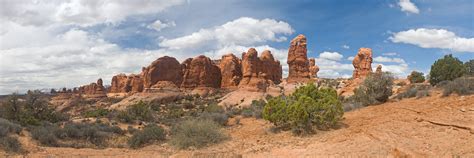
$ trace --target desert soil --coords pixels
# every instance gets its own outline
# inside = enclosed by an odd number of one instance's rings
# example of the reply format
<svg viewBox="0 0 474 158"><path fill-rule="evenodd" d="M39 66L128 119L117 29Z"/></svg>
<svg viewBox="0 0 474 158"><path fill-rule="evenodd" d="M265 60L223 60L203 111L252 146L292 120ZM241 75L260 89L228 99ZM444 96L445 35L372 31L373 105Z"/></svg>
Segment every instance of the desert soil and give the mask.
<svg viewBox="0 0 474 158"><path fill-rule="evenodd" d="M138 150L122 148L94 149L83 149L39 147L22 137L23 146L29 150L27 157L170 157L290 157L327 156L338 157L343 156L398 157L452 157L456 156L467 157L474 157L474 95L441 97L439 92L434 92L431 97L406 99L375 106L371 106L345 113L344 118L339 128L326 131L318 131L314 135L303 137L294 136L289 132L272 133L269 129L273 125L263 120L257 120L253 118L242 118L239 125L235 125L235 120L230 120L230 126L224 129L230 135L230 139L220 144L197 150L176 150L165 144L148 146Z"/></svg>

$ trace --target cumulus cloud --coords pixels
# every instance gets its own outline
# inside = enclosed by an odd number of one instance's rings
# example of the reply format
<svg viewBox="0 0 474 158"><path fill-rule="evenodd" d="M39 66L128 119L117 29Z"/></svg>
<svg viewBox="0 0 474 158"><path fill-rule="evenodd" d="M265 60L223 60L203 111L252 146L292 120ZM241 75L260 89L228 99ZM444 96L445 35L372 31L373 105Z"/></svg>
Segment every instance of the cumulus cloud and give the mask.
<svg viewBox="0 0 474 158"><path fill-rule="evenodd" d="M409 69L409 68L408 64L404 63L398 64L388 64L378 63L374 63L373 62L372 67L374 71L378 65L382 65L382 71L385 71L393 73L395 76L402 77L406 77L408 73Z"/></svg>
<svg viewBox="0 0 474 158"><path fill-rule="evenodd" d="M342 59L343 57L343 55L342 55L337 52L322 52L319 56L319 58L322 58L332 60L338 61Z"/></svg>
<svg viewBox="0 0 474 158"><path fill-rule="evenodd" d="M288 35L293 33L294 31L288 23L281 21L277 21L273 19L265 19L261 20L247 17L241 17L241 18L228 22L222 25L211 28L202 29L189 35L171 39L165 39L158 44L162 47L172 49L216 49L231 45L235 45L246 46L269 41L282 42L288 39L284 36L279 36L279 34Z"/></svg>
<svg viewBox="0 0 474 158"><path fill-rule="evenodd" d="M385 62L400 63L406 63L404 59L398 58L393 58L381 56L378 56L372 59L374 60L372 61L377 62Z"/></svg>
<svg viewBox="0 0 474 158"><path fill-rule="evenodd" d="M448 49L457 52L474 52L474 38L466 38L457 36L456 34L447 30L441 29L432 29L421 28L417 29L412 29L395 33L389 38L392 42L399 43L404 43L416 45L423 48L435 48Z"/></svg>
<svg viewBox="0 0 474 158"><path fill-rule="evenodd" d="M159 20L157 20L151 24L147 26L147 28L156 30L157 31L161 31L163 29L176 26L175 22L173 21L167 22L163 22Z"/></svg>
<svg viewBox="0 0 474 158"><path fill-rule="evenodd" d="M400 5L401 11L409 13L419 14L420 11L419 10L417 6L409 0L400 0L398 3L399 7Z"/></svg>
<svg viewBox="0 0 474 158"><path fill-rule="evenodd" d="M38 26L43 25L49 25L53 23L63 23L84 26L90 26L102 23L115 23L120 22L133 15L153 14L158 13L170 7L186 3L185 0L135 0L131 1L125 0L65 0L61 1L41 0L2 0L2 10L0 15L0 19L14 21L21 24Z"/></svg>

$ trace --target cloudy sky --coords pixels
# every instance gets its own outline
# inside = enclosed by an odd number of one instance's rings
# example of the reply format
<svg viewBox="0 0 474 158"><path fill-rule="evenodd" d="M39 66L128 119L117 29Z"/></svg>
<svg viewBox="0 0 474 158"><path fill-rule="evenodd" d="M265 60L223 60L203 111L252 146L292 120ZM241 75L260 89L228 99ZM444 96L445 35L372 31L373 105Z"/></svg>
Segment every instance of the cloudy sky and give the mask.
<svg viewBox="0 0 474 158"><path fill-rule="evenodd" d="M319 76L332 78L350 76L353 70L351 59L360 47L369 47L373 49L374 57L374 67L382 63L384 71L390 71L399 76L405 76L412 70L428 72L431 64L438 58L450 53L464 61L474 58L474 0L359 0L355 1L341 0L224 0L54 0L0 0L0 94L15 92L23 92L27 89L73 87L93 82L98 78L103 78L105 83L109 83L112 76L119 73L140 73L141 67L164 55L174 56L179 60L204 54L216 60L229 51L238 55L253 46L260 52L268 48L282 63L287 72L286 58L289 41L298 34L304 34L308 39L308 56L317 58L316 62L320 67Z"/></svg>

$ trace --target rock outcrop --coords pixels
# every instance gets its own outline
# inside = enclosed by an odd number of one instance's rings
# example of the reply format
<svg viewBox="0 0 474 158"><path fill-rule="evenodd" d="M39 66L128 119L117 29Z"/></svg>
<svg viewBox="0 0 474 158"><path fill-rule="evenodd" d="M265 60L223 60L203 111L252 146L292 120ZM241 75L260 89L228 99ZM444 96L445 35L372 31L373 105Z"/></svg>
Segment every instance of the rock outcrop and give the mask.
<svg viewBox="0 0 474 158"><path fill-rule="evenodd" d="M79 87L78 92L80 94L86 98L98 98L107 97L106 93L105 88L103 85L103 83L102 79L98 79L96 83L91 83L91 84Z"/></svg>
<svg viewBox="0 0 474 158"><path fill-rule="evenodd" d="M260 59L258 58L258 54L256 50L254 48L250 48L247 52L242 53L242 72L243 76L241 81L239 84L239 88L248 88L253 89L256 91L260 91L265 90L268 85L265 79L261 73Z"/></svg>
<svg viewBox="0 0 474 158"><path fill-rule="evenodd" d="M175 58L167 56L164 56L152 62L152 64L147 67L142 68L142 72L143 82L144 88L149 88L151 87L159 81L170 81L174 83L175 85L179 86L181 83L183 78L183 74L181 65Z"/></svg>
<svg viewBox="0 0 474 158"><path fill-rule="evenodd" d="M310 59L309 60L309 64L310 68L309 66L310 73L310 77L313 78L317 78L317 74L319 71L319 67L315 64L315 60L316 59L312 58Z"/></svg>
<svg viewBox="0 0 474 158"><path fill-rule="evenodd" d="M306 37L305 36L300 34L291 41L290 46L288 53L288 58L287 62L289 66L289 74L287 80L289 82L304 82L310 79L309 64L309 62L307 56Z"/></svg>
<svg viewBox="0 0 474 158"><path fill-rule="evenodd" d="M360 48L357 55L354 58L352 63L354 67L355 70L353 72L353 79L362 79L369 75L371 72L372 74L372 66L371 68L372 60L372 50L369 48Z"/></svg>
<svg viewBox="0 0 474 158"><path fill-rule="evenodd" d="M274 59L274 58L270 51L268 50L264 50L266 51L263 51L259 58L261 62L260 67L261 65L261 71L263 74L265 79L272 81L274 84L278 84L281 83L282 75L282 66L281 66L279 61Z"/></svg>
<svg viewBox="0 0 474 158"><path fill-rule="evenodd" d="M375 74L380 75L383 73L382 70L382 65L378 65L376 69Z"/></svg>
<svg viewBox="0 0 474 158"><path fill-rule="evenodd" d="M219 67L221 72L222 77L221 86L222 88L226 88L237 87L239 84L242 78L241 61L239 58L232 54L227 54L223 56L219 63Z"/></svg>
<svg viewBox="0 0 474 158"><path fill-rule="evenodd" d="M142 77L140 75L132 74L128 76L127 76L124 74L118 74L120 75L113 76L109 93L131 93L142 92L143 90L144 85Z"/></svg>
<svg viewBox="0 0 474 158"><path fill-rule="evenodd" d="M212 60L203 55L194 58L190 58L184 61L181 65L184 73L181 88L190 89L199 87L203 87L220 88L221 84L221 71L218 66L216 66Z"/></svg>

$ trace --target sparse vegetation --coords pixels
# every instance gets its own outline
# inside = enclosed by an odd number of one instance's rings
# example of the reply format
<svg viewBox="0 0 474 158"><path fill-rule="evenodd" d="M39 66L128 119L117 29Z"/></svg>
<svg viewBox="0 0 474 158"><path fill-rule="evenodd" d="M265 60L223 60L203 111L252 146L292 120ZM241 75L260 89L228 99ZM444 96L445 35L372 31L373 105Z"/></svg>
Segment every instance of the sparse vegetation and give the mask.
<svg viewBox="0 0 474 158"><path fill-rule="evenodd" d="M369 75L360 86L360 87L354 90L354 95L348 99L348 100L354 104L359 104L356 106L365 106L379 104L386 102L388 99L392 94L393 78L392 74L388 73L389 72L385 72L381 75Z"/></svg>
<svg viewBox="0 0 474 158"><path fill-rule="evenodd" d="M472 59L464 63L465 66L467 70L466 69L467 75L472 76L474 76L474 59Z"/></svg>
<svg viewBox="0 0 474 158"><path fill-rule="evenodd" d="M153 125L149 125L144 127L143 130L139 131L135 131L132 137L129 139L128 144L131 148L136 148L134 149L141 147L146 144L150 143L154 141L160 141L165 140L166 134L164 129L154 124Z"/></svg>
<svg viewBox="0 0 474 158"><path fill-rule="evenodd" d="M466 73L467 69L463 63L457 58L453 57L450 53L450 55L445 55L444 58L438 60L431 66L431 70L429 76L429 80L431 85L436 85L441 82L444 81L451 81L462 76Z"/></svg>
<svg viewBox="0 0 474 158"><path fill-rule="evenodd" d="M22 150L21 144L19 142L17 138L12 136L12 134L18 134L20 133L22 129L20 125L15 124L5 119L1 118L0 119L0 148L3 149L8 152L21 152Z"/></svg>
<svg viewBox="0 0 474 158"><path fill-rule="evenodd" d="M176 147L181 149L185 149L191 147L199 148L213 144L219 143L228 137L222 132L220 128L221 128L218 124L211 120L205 119L193 119L191 120L187 120L179 124L173 128L170 143Z"/></svg>
<svg viewBox="0 0 474 158"><path fill-rule="evenodd" d="M263 118L271 122L276 126L283 129L291 129L293 133L300 135L312 132L314 126L321 128L333 127L342 118L343 112L342 104L338 99L336 91L330 88L320 88L312 84L308 84L308 85L300 87L291 95L287 97L283 96L270 99L263 109Z"/></svg>
<svg viewBox="0 0 474 158"><path fill-rule="evenodd" d="M128 108L124 111L120 111L117 116L118 119L123 122L130 123L135 120L145 121L149 122L154 120L153 114L153 110L151 109L150 105L145 103L142 101L139 102L133 105L126 107Z"/></svg>
<svg viewBox="0 0 474 158"><path fill-rule="evenodd" d="M467 95L474 94L474 78L470 77L461 77L456 79L453 81L448 81L445 85L441 86L443 89L443 96L448 96L453 93L455 93L459 95Z"/></svg>
<svg viewBox="0 0 474 158"><path fill-rule="evenodd" d="M406 78L411 82L409 83L421 83L425 81L425 78L423 73L422 72L412 71L410 75Z"/></svg>
<svg viewBox="0 0 474 158"><path fill-rule="evenodd" d="M409 89L404 92L397 95L396 98L400 100L400 99L407 98L411 98L416 97L418 99L424 97L429 96L429 91L431 88L431 86L427 85L411 85Z"/></svg>
<svg viewBox="0 0 474 158"><path fill-rule="evenodd" d="M96 109L87 111L84 113L84 117L94 117L98 118L100 117L104 117L108 115L110 111L106 109L102 108L98 108L100 109Z"/></svg>

